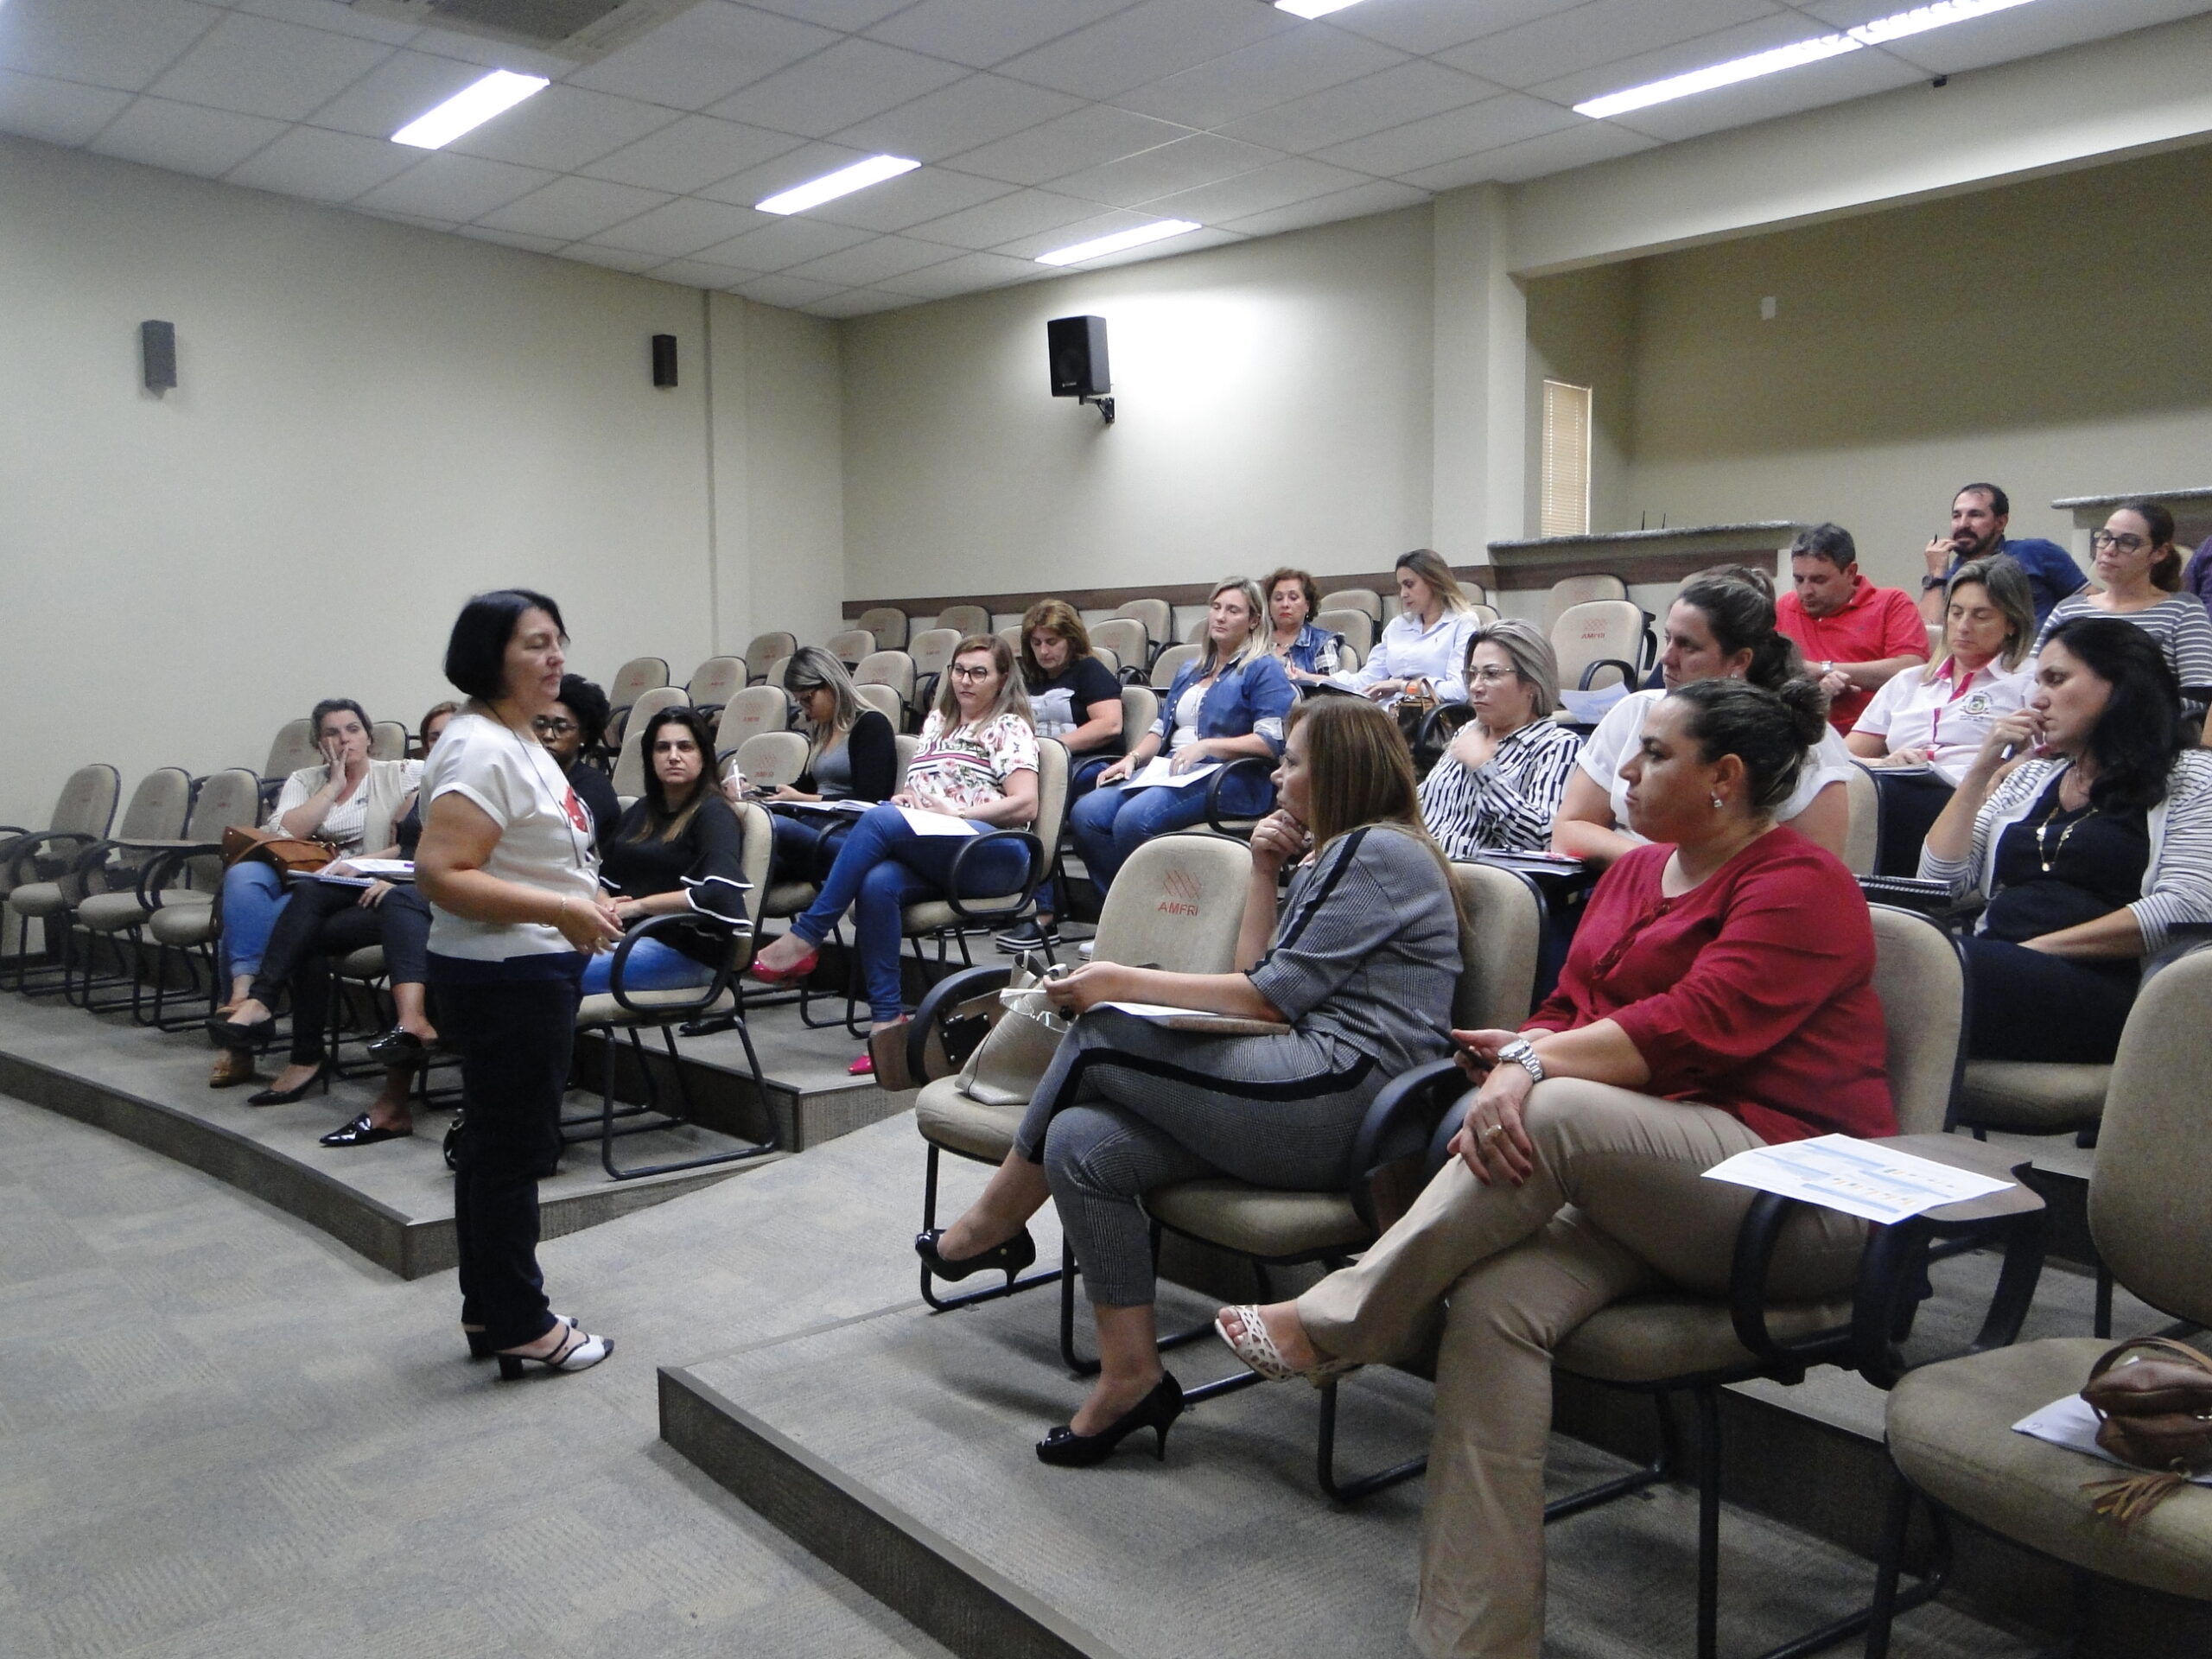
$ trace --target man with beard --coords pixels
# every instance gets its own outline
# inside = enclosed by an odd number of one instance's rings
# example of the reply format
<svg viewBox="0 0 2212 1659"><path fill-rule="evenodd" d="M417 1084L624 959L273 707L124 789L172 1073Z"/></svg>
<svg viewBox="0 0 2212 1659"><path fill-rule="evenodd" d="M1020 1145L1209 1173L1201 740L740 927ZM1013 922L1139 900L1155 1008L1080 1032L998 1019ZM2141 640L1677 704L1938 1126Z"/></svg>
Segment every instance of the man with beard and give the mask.
<svg viewBox="0 0 2212 1659"><path fill-rule="evenodd" d="M2042 538L2007 539L2003 533L2009 521L2009 499L2004 490L1991 483L1972 483L1957 491L1951 508L1950 535L1932 539L1924 550L1927 573L1923 581L1919 610L1926 621L1940 624L1944 620L1945 588L1951 575L1966 561L2002 553L2014 559L2028 576L2039 626L2057 602L2086 587L2088 580L2072 557L2056 543Z"/></svg>

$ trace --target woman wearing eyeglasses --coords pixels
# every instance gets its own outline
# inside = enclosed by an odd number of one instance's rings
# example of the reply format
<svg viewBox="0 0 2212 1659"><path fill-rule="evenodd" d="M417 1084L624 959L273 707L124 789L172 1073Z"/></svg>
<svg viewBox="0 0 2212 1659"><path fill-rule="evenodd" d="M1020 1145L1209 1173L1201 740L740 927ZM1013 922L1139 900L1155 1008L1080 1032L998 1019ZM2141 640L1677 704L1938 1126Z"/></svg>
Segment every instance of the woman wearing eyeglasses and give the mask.
<svg viewBox="0 0 2212 1659"><path fill-rule="evenodd" d="M598 685L577 675L564 675L561 683L561 698L531 721L532 731L561 766L564 778L594 820L594 846L604 858L621 817L620 800L607 773L583 759L584 750L600 744L610 715L609 701Z"/></svg>
<svg viewBox="0 0 2212 1659"><path fill-rule="evenodd" d="M2181 592L2183 561L2174 544L2175 524L2171 512L2157 501L2139 499L2123 504L2092 537L2094 577L2103 591L2076 594L2053 607L2035 644L2037 654L2057 626L2073 618L2100 615L2122 618L2152 634L2184 691L2183 708L2201 715L2202 702L2187 695L2192 689L2212 686L2212 620L2196 597Z"/></svg>
<svg viewBox="0 0 2212 1659"><path fill-rule="evenodd" d="M1463 675L1474 718L1465 724L1421 785L1419 798L1423 822L1449 858L1463 861L1486 849L1543 852L1574 767L1581 741L1573 732L1548 718L1558 702L1556 658L1548 639L1525 620L1510 619L1479 626L1471 635Z"/></svg>

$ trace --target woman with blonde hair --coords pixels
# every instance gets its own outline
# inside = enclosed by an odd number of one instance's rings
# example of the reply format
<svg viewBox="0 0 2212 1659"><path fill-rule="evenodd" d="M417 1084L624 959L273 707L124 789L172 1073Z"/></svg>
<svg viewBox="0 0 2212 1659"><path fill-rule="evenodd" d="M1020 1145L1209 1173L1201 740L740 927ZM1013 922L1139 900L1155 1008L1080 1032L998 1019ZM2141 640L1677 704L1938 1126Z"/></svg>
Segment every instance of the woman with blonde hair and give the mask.
<svg viewBox="0 0 2212 1659"><path fill-rule="evenodd" d="M1516 618L1478 626L1470 635L1464 678L1475 717L1465 723L1421 786L1422 820L1450 857L1465 860L1486 849L1542 852L1574 768L1581 741L1572 730L1548 718L1558 703L1558 665L1552 645L1536 626Z"/></svg>
<svg viewBox="0 0 2212 1659"><path fill-rule="evenodd" d="M1332 683L1390 705L1408 697L1439 702L1463 702L1468 695L1461 675L1466 659L1467 637L1478 620L1446 562L1433 550L1421 548L1402 555L1395 562L1396 584L1402 613L1387 625L1363 667L1334 675Z"/></svg>
<svg viewBox="0 0 2212 1659"><path fill-rule="evenodd" d="M931 1274L957 1280L982 1269L1014 1273L1035 1258L1027 1220L1051 1198L1075 1248L1096 1321L1102 1372L1079 1411L1037 1446L1040 1460L1065 1467L1098 1464L1130 1433L1150 1427L1163 1442L1185 1400L1158 1356L1153 1260L1142 1195L1169 1182L1222 1174L1275 1189L1337 1191L1357 1127L1387 1079L1445 1055L1461 940L1452 885L1442 855L1420 825L1410 758L1391 718L1368 702L1329 697L1294 710L1276 778L1281 805L1257 826L1235 971L1198 975L1095 962L1046 985L1049 996L1077 1020L1039 1084L1010 1153L975 1205L949 1228L918 1236L916 1249ZM1162 1004L1283 1024L1277 1034L1217 1037L1177 1031L1100 1004L1121 1001ZM1297 867L1278 920L1278 877L1286 862Z"/></svg>
<svg viewBox="0 0 2212 1659"><path fill-rule="evenodd" d="M897 772L896 734L887 716L860 703L846 667L832 652L810 645L794 653L785 676L785 688L798 709L798 732L807 739L809 758L793 782L766 791L761 798L771 807L775 843L771 880L818 883L826 877L851 822L824 820L824 815L772 810L836 800L883 801L894 791ZM722 785L726 795L742 781L734 772Z"/></svg>
<svg viewBox="0 0 2212 1659"><path fill-rule="evenodd" d="M1149 785L1131 781L1162 754L1176 775L1247 756L1274 757L1281 753L1287 716L1299 698L1280 661L1268 653L1265 602L1258 585L1247 577L1221 581L1210 596L1205 649L1177 673L1151 729L1127 755L1099 774L1098 785L1071 812L1072 836L1102 900L1116 872L1145 840L1197 823L1205 817L1208 785ZM1270 786L1256 779L1230 779L1222 791L1223 809L1239 817L1255 817L1268 809Z"/></svg>
<svg viewBox="0 0 2212 1659"><path fill-rule="evenodd" d="M962 833L921 835L907 814L932 813L963 820L973 831L1028 826L1037 813L1039 751L1029 707L1011 646L995 636L975 634L960 641L925 724L903 789L857 819L813 902L784 934L761 949L752 970L756 978L771 984L802 978L816 967L821 944L849 907L855 910L855 936L873 1014L870 1049L848 1068L853 1076L870 1075L878 1054L889 1055L903 1039L905 1017L899 957L904 906L947 892L955 861L968 842ZM1027 849L1011 839L980 847L961 864L961 897L989 897L1015 892L1027 874Z"/></svg>

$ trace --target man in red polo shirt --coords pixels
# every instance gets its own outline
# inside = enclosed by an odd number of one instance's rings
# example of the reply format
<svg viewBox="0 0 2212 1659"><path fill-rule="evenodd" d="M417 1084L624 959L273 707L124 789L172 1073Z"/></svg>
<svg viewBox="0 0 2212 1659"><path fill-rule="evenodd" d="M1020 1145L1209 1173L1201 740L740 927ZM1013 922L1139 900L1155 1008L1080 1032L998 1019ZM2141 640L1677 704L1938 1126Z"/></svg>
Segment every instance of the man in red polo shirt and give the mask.
<svg viewBox="0 0 2212 1659"><path fill-rule="evenodd" d="M1859 575L1851 534L1835 524L1823 524L1799 534L1789 550L1793 589L1777 601L1777 628L1796 642L1831 699L1829 720L1839 732L1847 733L1882 685L1902 670L1926 664L1929 653L1925 625L1914 599L1902 590L1876 588Z"/></svg>

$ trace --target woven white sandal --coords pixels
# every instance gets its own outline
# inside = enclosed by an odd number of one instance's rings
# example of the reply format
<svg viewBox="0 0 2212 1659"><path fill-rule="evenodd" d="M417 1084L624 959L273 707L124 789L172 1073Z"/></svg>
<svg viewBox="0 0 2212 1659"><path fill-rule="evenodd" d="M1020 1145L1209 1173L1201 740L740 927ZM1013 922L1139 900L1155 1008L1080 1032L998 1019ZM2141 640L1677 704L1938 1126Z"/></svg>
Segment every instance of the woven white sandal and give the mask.
<svg viewBox="0 0 2212 1659"><path fill-rule="evenodd" d="M1238 1359L1262 1378L1270 1381L1305 1380L1318 1389L1358 1368L1358 1363L1343 1359L1329 1359L1309 1370L1295 1369L1287 1362L1267 1329L1257 1305L1237 1305L1224 1310L1213 1322L1217 1335ZM1224 1321L1227 1314L1236 1315L1242 1334L1232 1338Z"/></svg>

